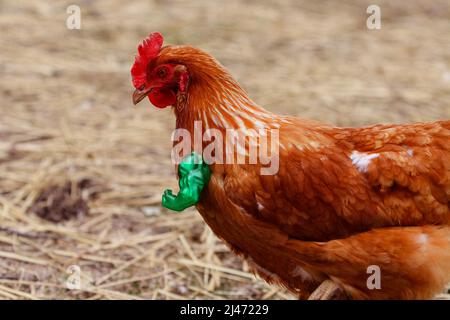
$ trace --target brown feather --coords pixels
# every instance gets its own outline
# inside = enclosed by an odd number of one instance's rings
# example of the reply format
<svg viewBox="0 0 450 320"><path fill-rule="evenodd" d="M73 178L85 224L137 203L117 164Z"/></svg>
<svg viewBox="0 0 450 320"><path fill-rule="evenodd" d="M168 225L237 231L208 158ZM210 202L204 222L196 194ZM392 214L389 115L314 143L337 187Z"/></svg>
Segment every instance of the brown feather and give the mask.
<svg viewBox="0 0 450 320"><path fill-rule="evenodd" d="M275 282L297 292L301 298L307 297L323 280L330 278L340 284L353 298L428 298L443 288L450 275L450 121L401 125L379 125L361 128L338 128L307 120L275 115L256 105L239 85L217 61L205 52L188 46L174 47L167 46L161 51L156 63L178 63L187 66L191 79L187 99L175 106L178 127L192 131L194 120L200 120L210 128L221 130L234 129L276 128L280 129L279 172L271 176L260 175L261 164L216 164L211 166L212 178L197 207L199 211L212 230L236 252L251 261L257 273L270 282ZM367 267L372 264L379 265L382 272L382 290L369 290L366 285Z"/></svg>

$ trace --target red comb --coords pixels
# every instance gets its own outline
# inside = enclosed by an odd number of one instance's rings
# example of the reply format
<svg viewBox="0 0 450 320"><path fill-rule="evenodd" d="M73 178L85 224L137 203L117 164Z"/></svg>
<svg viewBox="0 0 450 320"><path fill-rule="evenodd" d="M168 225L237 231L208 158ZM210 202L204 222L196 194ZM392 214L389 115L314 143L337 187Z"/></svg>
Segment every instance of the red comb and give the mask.
<svg viewBox="0 0 450 320"><path fill-rule="evenodd" d="M146 79L146 71L148 63L157 56L162 46L163 42L163 36L158 32L153 32L138 47L138 54L135 59L135 61L131 69L132 81L135 88L139 88L145 83Z"/></svg>

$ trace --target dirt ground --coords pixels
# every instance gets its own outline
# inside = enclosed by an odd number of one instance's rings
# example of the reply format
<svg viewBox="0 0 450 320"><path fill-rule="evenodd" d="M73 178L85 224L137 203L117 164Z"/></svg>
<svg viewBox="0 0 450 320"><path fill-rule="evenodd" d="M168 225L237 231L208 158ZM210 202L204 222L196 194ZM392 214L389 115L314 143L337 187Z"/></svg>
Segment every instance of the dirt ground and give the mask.
<svg viewBox="0 0 450 320"><path fill-rule="evenodd" d="M0 98L0 298L13 299L172 299L176 298L241 299L290 299L295 297L282 289L268 285L251 275L245 262L231 254L224 244L213 235L194 210L181 213L168 212L160 207L160 197L165 188L176 188L176 180L170 160L170 136L175 120L169 110L158 110L145 103L135 108L131 102L132 89L129 72L138 43L152 31L160 30L170 44L193 44L210 52L228 68L255 101L271 110L346 126L393 122L400 123L450 118L450 4L449 0L377 1L382 13L382 30L368 30L366 8L373 1L209 1L156 0L152 1L76 1L81 9L81 30L66 29L67 8L73 1L26 1L0 0Z"/></svg>

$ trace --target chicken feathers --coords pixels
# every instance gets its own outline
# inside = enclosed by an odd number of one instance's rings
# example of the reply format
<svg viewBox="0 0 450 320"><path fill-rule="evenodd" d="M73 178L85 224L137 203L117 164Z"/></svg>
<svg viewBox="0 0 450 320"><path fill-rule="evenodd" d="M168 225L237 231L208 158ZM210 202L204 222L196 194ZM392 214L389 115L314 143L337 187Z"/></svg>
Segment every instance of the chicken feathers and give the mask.
<svg viewBox="0 0 450 320"><path fill-rule="evenodd" d="M443 289L450 277L450 121L443 121L402 125L378 125L360 128L339 128L308 120L274 114L256 105L222 65L206 52L189 46L163 46L159 40L160 53L150 61L146 73L166 64L183 66L189 80L182 93L178 92L177 102L173 107L176 118L176 127L193 133L195 121L201 121L204 130L214 129L224 134L227 129L245 130L274 129L279 130L279 171L272 175L260 175L261 164L211 164L211 179L196 208L214 232L228 244L233 251L247 259L257 273L270 282L275 282L297 293L300 298L307 298L322 281L330 279L341 287L349 297L359 299L400 299L429 298ZM380 273L380 287L372 288L368 282L372 268Z"/></svg>

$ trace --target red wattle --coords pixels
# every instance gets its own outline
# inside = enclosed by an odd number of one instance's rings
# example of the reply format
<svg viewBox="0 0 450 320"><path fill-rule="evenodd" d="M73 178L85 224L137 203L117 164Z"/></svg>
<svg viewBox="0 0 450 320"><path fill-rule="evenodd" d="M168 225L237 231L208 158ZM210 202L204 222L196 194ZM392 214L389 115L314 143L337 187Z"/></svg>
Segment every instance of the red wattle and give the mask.
<svg viewBox="0 0 450 320"><path fill-rule="evenodd" d="M153 105L159 108L163 108L167 107L176 103L176 96L175 92L171 89L165 88L156 88L151 91L149 95L148 94L149 99Z"/></svg>

